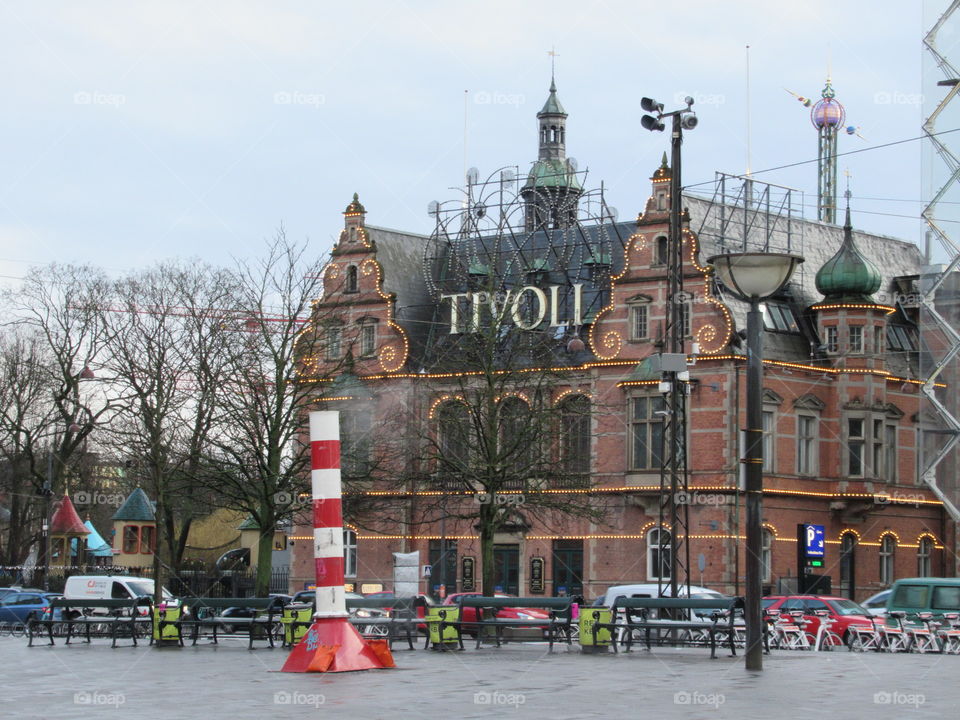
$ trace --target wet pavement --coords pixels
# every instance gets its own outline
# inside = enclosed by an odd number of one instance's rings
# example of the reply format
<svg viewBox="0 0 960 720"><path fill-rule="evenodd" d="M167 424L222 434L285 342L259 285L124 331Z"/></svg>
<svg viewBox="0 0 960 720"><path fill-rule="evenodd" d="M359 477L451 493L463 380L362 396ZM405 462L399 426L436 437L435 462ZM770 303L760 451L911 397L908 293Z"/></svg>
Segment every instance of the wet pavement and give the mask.
<svg viewBox="0 0 960 720"><path fill-rule="evenodd" d="M549 653L545 644L529 643L445 653L395 649L397 669L329 675L279 673L288 651L267 648L248 650L242 638L184 648L110 647L108 639L66 646L27 648L25 637L0 639L0 665L4 672L0 717L61 720L129 717L137 720L193 718L238 720L263 717L426 718L534 717L539 718L803 718L808 717L869 718L956 717L960 706L960 656L780 651L766 657L762 674L747 673L741 657L710 659L708 651L693 648L640 650L618 655L582 655L577 648Z"/></svg>

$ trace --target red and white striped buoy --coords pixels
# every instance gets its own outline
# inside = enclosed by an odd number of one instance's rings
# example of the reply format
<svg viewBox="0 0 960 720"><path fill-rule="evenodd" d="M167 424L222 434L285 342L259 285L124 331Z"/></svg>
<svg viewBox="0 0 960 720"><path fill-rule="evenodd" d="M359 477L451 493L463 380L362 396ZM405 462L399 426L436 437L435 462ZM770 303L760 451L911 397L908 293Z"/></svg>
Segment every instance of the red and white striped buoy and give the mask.
<svg viewBox="0 0 960 720"><path fill-rule="evenodd" d="M293 650L282 668L283 672L338 672L393 667L393 661L386 640L365 641L349 621L345 605L342 508L341 493L339 413L333 410L309 413L311 461L311 474L316 592L314 623Z"/></svg>

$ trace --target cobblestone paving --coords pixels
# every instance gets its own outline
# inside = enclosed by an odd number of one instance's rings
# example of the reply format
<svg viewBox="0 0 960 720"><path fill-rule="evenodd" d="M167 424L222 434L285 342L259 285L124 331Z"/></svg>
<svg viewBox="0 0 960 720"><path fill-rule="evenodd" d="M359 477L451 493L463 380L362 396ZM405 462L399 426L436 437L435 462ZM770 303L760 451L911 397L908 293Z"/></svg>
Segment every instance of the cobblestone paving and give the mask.
<svg viewBox="0 0 960 720"><path fill-rule="evenodd" d="M711 659L706 651L695 649L636 650L630 654L594 656L561 649L549 655L545 645L527 643L448 653L396 650L397 669L332 675L280 674L287 650L247 649L244 640L233 639L191 648L109 647L109 641L63 646L26 648L26 639L0 638L0 665L4 673L0 717L60 720L128 717L137 720L195 718L207 720L275 717L414 718L673 718L868 718L957 717L960 706L959 656L782 652L766 657L763 674L746 673L740 657Z"/></svg>

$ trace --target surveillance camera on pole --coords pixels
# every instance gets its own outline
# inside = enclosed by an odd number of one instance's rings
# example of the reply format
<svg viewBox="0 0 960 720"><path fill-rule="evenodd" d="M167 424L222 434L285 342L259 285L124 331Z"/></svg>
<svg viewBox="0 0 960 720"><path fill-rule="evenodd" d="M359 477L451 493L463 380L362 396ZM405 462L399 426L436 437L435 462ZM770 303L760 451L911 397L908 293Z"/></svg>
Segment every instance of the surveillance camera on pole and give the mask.
<svg viewBox="0 0 960 720"><path fill-rule="evenodd" d="M689 516L688 504L676 500L687 495L689 475L687 464L687 393L690 387L683 327L683 313L688 305L676 300L686 297L683 287L683 250L681 216L681 147L683 130L694 130L698 121L692 109L694 97L685 97L685 107L666 113L663 104L650 97L642 97L640 106L647 113L641 117L641 124L647 131L665 131L665 118L671 117L671 161L669 194L670 202L667 274L668 278L666 347L660 358L677 358L676 366L664 367L658 389L664 396L664 408L656 413L663 418L664 445L671 450L665 454L661 475L660 527L669 527L670 546L669 550L670 568L668 585L658 582L660 596L679 597L683 586L689 591L690 577Z"/></svg>

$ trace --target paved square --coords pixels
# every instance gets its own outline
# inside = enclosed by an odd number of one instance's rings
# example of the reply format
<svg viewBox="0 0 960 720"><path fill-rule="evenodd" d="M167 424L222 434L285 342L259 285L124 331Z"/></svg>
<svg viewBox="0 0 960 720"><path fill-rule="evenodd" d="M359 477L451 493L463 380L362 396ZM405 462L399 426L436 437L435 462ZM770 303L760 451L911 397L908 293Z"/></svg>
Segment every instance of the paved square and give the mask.
<svg viewBox="0 0 960 720"><path fill-rule="evenodd" d="M245 640L229 639L215 647L205 643L194 648L109 647L109 640L66 646L26 648L26 638L0 638L0 658L4 672L0 717L54 720L130 717L136 720L194 718L235 720L270 717L416 718L608 718L834 718L955 717L960 703L960 656L793 652L779 651L765 658L765 670L761 675L747 674L739 657L710 660L708 651L693 649L636 650L629 654L594 656L560 649L549 655L545 644L518 644L448 653L396 649L397 669L332 675L278 673L288 651L246 648Z"/></svg>

